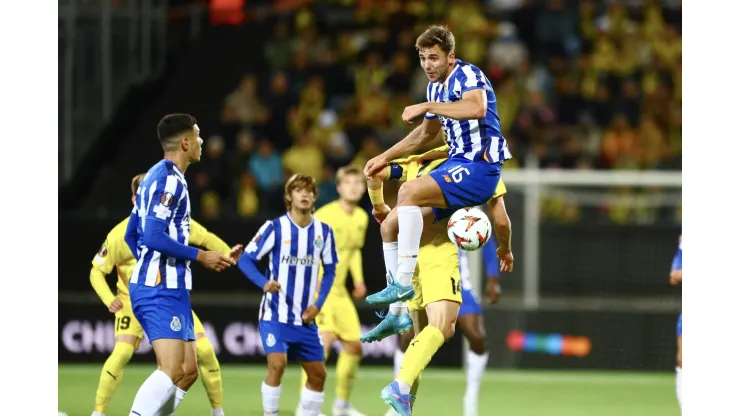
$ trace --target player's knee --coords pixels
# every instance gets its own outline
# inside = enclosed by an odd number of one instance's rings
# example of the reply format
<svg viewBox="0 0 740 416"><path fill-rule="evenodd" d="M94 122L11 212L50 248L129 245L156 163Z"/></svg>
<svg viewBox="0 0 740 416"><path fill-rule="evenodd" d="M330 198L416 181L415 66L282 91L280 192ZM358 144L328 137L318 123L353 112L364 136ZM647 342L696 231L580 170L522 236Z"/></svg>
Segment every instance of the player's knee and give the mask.
<svg viewBox="0 0 740 416"><path fill-rule="evenodd" d="M455 333L455 325L453 324L451 325L446 325L441 331L444 337L444 341L446 342L453 338Z"/></svg>
<svg viewBox="0 0 740 416"><path fill-rule="evenodd" d="M475 354L480 355L484 354L486 352L485 343L485 338L482 334L478 333L472 333L467 337L470 348Z"/></svg>
<svg viewBox="0 0 740 416"><path fill-rule="evenodd" d="M268 362L268 373L274 376L278 377L282 377L283 374L286 368L286 363L285 361L281 361L275 360L276 361L272 361Z"/></svg>
<svg viewBox="0 0 740 416"><path fill-rule="evenodd" d="M399 189L397 199L397 206L414 205L415 199L418 193L416 188L413 183L409 182L404 182Z"/></svg>
<svg viewBox="0 0 740 416"><path fill-rule="evenodd" d="M161 370L166 373L175 384L179 383L183 378L185 374L184 366L180 363L173 363L167 362L169 363L162 363Z"/></svg>
<svg viewBox="0 0 740 416"><path fill-rule="evenodd" d="M397 240L398 236L398 225L397 220L393 220L396 218L389 218L382 222L380 228L381 234L381 238L383 242L392 242Z"/></svg>
<svg viewBox="0 0 740 416"><path fill-rule="evenodd" d="M307 372L307 384L315 390L319 391L323 391L324 383L327 375L326 370L324 366L315 366L315 368L312 368L310 372Z"/></svg>
<svg viewBox="0 0 740 416"><path fill-rule="evenodd" d="M183 369L183 376L180 382L181 385L192 386L190 385L194 384L198 377L198 371L196 365L185 365Z"/></svg>
<svg viewBox="0 0 740 416"><path fill-rule="evenodd" d="M110 357L114 360L121 366L123 366L129 362L133 355L135 350L131 344L123 342L117 342L115 345Z"/></svg>
<svg viewBox="0 0 740 416"><path fill-rule="evenodd" d="M362 344L359 340L355 340L357 341L346 342L344 346L345 350L348 354L355 355L361 355L362 353Z"/></svg>

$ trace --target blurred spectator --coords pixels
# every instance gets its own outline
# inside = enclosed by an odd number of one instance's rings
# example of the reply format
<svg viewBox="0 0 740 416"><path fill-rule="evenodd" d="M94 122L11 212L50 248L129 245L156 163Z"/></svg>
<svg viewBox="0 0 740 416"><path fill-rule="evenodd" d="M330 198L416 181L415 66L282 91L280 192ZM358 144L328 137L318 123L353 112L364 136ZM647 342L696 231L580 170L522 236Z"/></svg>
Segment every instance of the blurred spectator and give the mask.
<svg viewBox="0 0 740 416"><path fill-rule="evenodd" d="M289 92L289 80L285 72L280 71L274 74L270 81L270 86L265 98L265 105L269 112L269 120L266 127L266 133L272 138L277 149L284 151L290 144L290 135L287 126L287 119L288 109L292 107L295 103L295 97Z"/></svg>
<svg viewBox="0 0 740 416"><path fill-rule="evenodd" d="M605 131L602 142L602 156L603 160L607 166L622 167L637 167L636 163L637 145L637 137L628 120L624 115L618 114L613 117L610 127Z"/></svg>
<svg viewBox="0 0 740 416"><path fill-rule="evenodd" d="M231 187L231 181L228 168L229 164L224 155L224 141L221 136L216 135L205 139L203 155L200 162L196 166L197 171L203 175L202 180L204 182L203 187L215 192L221 199L227 198Z"/></svg>
<svg viewBox="0 0 740 416"><path fill-rule="evenodd" d="M248 168L250 159L255 146L254 138L252 132L247 129L241 129L237 135L235 149L231 158L231 173L235 178L244 170Z"/></svg>
<svg viewBox="0 0 740 416"><path fill-rule="evenodd" d="M324 205L337 199L338 195L336 188L335 176L336 172L330 165L324 165L321 177L317 179L319 196L316 202L316 207L319 208Z"/></svg>
<svg viewBox="0 0 740 416"><path fill-rule="evenodd" d="M253 75L246 75L242 79L240 84L236 90L227 96L221 115L222 121L226 124L235 124L244 126L259 125L263 124L266 120L267 115L264 107L258 95L257 84L257 77Z"/></svg>
<svg viewBox="0 0 740 416"><path fill-rule="evenodd" d="M259 210L259 201L256 180L248 171L244 171L240 176L238 192L237 193L237 211L239 215L247 217L254 216Z"/></svg>
<svg viewBox="0 0 740 416"><path fill-rule="evenodd" d="M256 180L257 184L260 189L268 192L279 191L282 189L284 179L282 164L280 156L275 150L271 142L267 139L261 139L258 145L257 153L253 154L249 162L249 171Z"/></svg>
<svg viewBox="0 0 740 416"><path fill-rule="evenodd" d="M288 175L297 174L301 174L308 175L314 178L320 178L323 172L324 156L320 147L316 144L311 136L310 131L306 131L298 136L297 142L286 151L283 156L283 167L286 171Z"/></svg>
<svg viewBox="0 0 740 416"><path fill-rule="evenodd" d="M200 214L201 218L210 219L218 218L221 214L221 199L216 192L209 191L205 193L202 197Z"/></svg>
<svg viewBox="0 0 740 416"><path fill-rule="evenodd" d="M287 24L281 21L274 25L273 30L273 36L266 43L264 47L264 54L270 67L277 70L283 70L288 68L291 62L292 40L289 36L289 28Z"/></svg>
<svg viewBox="0 0 740 416"><path fill-rule="evenodd" d="M368 161L372 158L379 155L383 150L380 146L378 139L374 136L367 136L362 142L361 148L355 157L351 162L350 165L363 169Z"/></svg>
<svg viewBox="0 0 740 416"><path fill-rule="evenodd" d="M488 64L489 72L494 70L494 68L506 71L510 71L514 70L522 64L528 57L528 52L524 44L519 37L517 31L516 26L508 22L502 22L498 28L498 38L490 44L488 51Z"/></svg>

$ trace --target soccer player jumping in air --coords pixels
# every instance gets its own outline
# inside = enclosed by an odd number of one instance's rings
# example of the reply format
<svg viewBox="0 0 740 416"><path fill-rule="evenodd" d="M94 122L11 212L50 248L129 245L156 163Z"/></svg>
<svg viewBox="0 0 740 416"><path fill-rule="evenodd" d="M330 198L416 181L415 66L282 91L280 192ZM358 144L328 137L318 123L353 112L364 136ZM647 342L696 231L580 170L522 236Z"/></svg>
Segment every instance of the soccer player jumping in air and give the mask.
<svg viewBox="0 0 740 416"><path fill-rule="evenodd" d="M197 373L195 335L189 293L192 288L191 261L198 261L211 270L221 271L235 264L235 258L229 258L216 251L203 251L187 245L190 233L190 202L184 173L189 165L200 160L202 144L200 130L194 117L186 114L172 114L164 117L157 126L158 136L164 151L164 158L149 170L137 190L135 202L126 231L125 240L137 260L129 282L129 291L134 315L141 324L154 349L158 367L144 382L135 396L129 416L149 416L173 413L195 378L188 379L184 375Z"/></svg>
<svg viewBox="0 0 740 416"><path fill-rule="evenodd" d="M402 155L412 154L436 137L443 126L449 148L449 158L437 169L429 174L403 184L399 191L397 203L398 227L397 276L392 276L393 282L382 291L366 298L370 304L395 304L390 313L401 315L407 312L402 302L412 299L415 294L412 281L419 251L421 234L425 225L449 215L450 211L464 207L483 205L494 194L500 178L502 162L512 157L501 131L496 99L491 83L480 69L455 57L455 42L453 34L443 26L432 26L419 36L416 43L421 65L430 81L427 90L427 102L407 107L402 114L403 120L411 125L417 117L424 116L422 124L401 141L366 164L364 172L369 179L377 171L386 167L390 161ZM431 357L445 340L444 333L435 327L429 326L416 336L414 347L425 351L422 355ZM392 397L397 403L393 407L403 415L410 414L410 384L395 381L383 390L385 396ZM441 321L454 323L459 304L437 312ZM420 207L434 207L433 215L423 215Z"/></svg>

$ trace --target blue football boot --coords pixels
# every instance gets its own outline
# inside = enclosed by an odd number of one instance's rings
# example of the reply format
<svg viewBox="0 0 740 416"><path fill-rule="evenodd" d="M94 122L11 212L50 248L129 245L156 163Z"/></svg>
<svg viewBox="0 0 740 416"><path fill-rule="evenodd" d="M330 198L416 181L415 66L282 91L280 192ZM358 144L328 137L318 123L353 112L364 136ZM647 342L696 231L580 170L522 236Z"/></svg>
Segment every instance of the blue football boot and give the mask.
<svg viewBox="0 0 740 416"><path fill-rule="evenodd" d="M395 380L381 391L381 398L397 412L399 416L412 416L411 410L412 394L401 394L398 383Z"/></svg>

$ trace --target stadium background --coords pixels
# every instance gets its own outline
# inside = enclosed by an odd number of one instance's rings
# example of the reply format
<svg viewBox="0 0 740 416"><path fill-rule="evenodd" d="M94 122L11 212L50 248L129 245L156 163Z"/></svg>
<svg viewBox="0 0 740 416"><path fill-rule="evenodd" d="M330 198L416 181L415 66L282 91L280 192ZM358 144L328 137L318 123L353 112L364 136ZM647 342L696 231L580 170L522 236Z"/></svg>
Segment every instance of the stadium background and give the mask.
<svg viewBox="0 0 740 416"><path fill-rule="evenodd" d="M59 374L84 363L102 363L113 345L112 319L89 285L89 263L111 227L127 216L130 209L129 179L162 157L154 126L164 113L187 112L197 116L205 143L202 161L187 170L194 217L230 244L247 241L265 219L282 210L281 186L287 174L298 170L319 179L322 205L336 196L332 175L342 164L362 165L409 131L399 118L404 106L423 100L426 82L413 46L415 38L429 23L446 22L456 35L458 57L482 67L495 87L504 133L515 157L503 171L552 170L618 176L631 171L681 173L681 1L675 0L573 1L563 0L409 1L336 0L332 1L266 1L60 0L59 29L59 167L59 232L66 239L59 252ZM634 185L630 186L547 186L537 200L538 256L527 259L523 230L527 206L525 189L512 186L506 202L512 221L517 270L502 277L503 297L498 305L484 307L491 368L530 369L656 370L668 375L675 362L675 320L680 308L680 290L668 285L668 270L681 228L680 187ZM217 276L196 265L193 305L206 324L223 363L259 363L263 360L255 327L259 291L234 269ZM363 254L368 290L373 291L384 285L378 226L371 224ZM458 334L432 362L436 367L461 367L464 343ZM383 367L391 363L395 339L368 347L364 363ZM524 303L524 268L536 263L539 301L536 307ZM358 302L364 326L376 323L373 310ZM134 362L151 362L153 356L146 346ZM94 386L79 399L93 402ZM97 367L91 367L90 384L97 382ZM386 200L393 203L393 187L387 187Z"/></svg>

